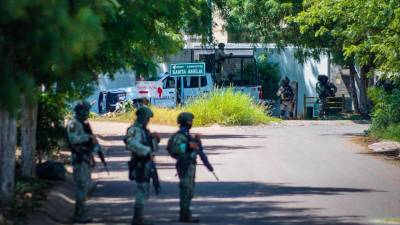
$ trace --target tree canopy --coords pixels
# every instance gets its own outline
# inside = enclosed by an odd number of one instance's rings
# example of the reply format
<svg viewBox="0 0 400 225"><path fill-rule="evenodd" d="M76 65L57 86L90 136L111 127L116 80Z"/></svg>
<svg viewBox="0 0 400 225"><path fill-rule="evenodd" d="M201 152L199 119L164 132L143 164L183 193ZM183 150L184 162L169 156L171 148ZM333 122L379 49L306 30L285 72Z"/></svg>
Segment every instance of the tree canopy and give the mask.
<svg viewBox="0 0 400 225"><path fill-rule="evenodd" d="M293 45L299 47L298 58L318 57L321 52L330 51L334 57L334 60L340 64L345 64L349 61L354 61L361 66L368 65L387 73L400 73L400 57L398 53L400 49L399 41L400 25L400 2L395 0L357 0L353 1L341 0L334 1L328 0L246 0L240 1L232 0L218 2L228 22L227 29L233 32L244 32L246 39L253 42L270 43L275 43L279 46Z"/></svg>
<svg viewBox="0 0 400 225"><path fill-rule="evenodd" d="M158 57L177 52L183 45L183 33L192 34L198 34L206 37L209 18L209 9L205 0L180 0L158 1L154 0L142 1L116 0L71 0L67 1L53 0L26 0L20 1L6 0L0 2L0 55L2 59L0 73L0 103L7 108L15 110L18 106L21 93L28 93L28 96L35 96L34 92L42 85L47 88L57 86L58 91L74 92L87 89L96 78L99 73L113 72L119 69L129 67L144 75L154 71L155 61Z"/></svg>

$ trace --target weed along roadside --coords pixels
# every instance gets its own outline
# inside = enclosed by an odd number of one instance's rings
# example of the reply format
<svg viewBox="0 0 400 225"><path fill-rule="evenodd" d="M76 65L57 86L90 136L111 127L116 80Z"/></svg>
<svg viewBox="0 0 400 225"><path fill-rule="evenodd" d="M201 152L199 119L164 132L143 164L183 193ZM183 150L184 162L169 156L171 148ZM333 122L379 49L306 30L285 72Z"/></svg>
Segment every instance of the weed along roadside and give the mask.
<svg viewBox="0 0 400 225"><path fill-rule="evenodd" d="M267 107L256 103L246 94L239 92L235 92L231 89L222 90L221 88L214 91L196 98L191 101L186 105L172 109L168 108L151 107L154 113L153 124L166 125L176 125L176 119L179 114L184 111L192 112L196 118L194 126L208 126L214 124L218 124L227 126L242 125L257 125L280 121L280 120L272 117ZM133 109L122 113L114 113L103 116L94 115L91 119L97 121L132 122L135 118L135 110Z"/></svg>

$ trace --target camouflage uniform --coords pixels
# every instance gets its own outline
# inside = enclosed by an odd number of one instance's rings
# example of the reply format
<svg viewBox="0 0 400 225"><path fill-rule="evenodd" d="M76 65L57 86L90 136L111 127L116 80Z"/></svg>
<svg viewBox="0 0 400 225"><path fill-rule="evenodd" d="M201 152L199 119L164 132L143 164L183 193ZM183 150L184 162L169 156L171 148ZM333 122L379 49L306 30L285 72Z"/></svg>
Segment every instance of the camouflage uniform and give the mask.
<svg viewBox="0 0 400 225"><path fill-rule="evenodd" d="M280 97L280 104L281 116L282 118L286 118L286 114L288 114L289 118L293 118L293 109L294 97L294 93L292 88L289 84L290 80L286 77L282 82L282 84L278 90L276 95Z"/></svg>
<svg viewBox="0 0 400 225"><path fill-rule="evenodd" d="M138 119L132 126L128 128L126 138L125 140L126 144L126 149L132 153L131 161L135 161L136 163L133 171L129 171L134 174L129 176L135 178L137 184L137 188L135 196L135 206L134 216L132 224L149 224L143 221L143 213L145 201L149 198L150 186L150 168L151 158L154 152L158 150L159 139L151 137L150 132L146 128L148 121L153 115L150 109L146 107L141 107L137 112Z"/></svg>
<svg viewBox="0 0 400 225"><path fill-rule="evenodd" d="M86 216L85 203L87 196L92 184L91 175L91 171L93 152L100 151L99 145L92 145L93 141L93 136L86 131L84 127L84 124L87 118L90 106L87 102L79 103L75 108L76 114L74 118L68 122L66 128L68 140L72 151L71 157L73 169L73 177L75 185L75 196L76 204L75 202L74 222L90 222L91 219Z"/></svg>
<svg viewBox="0 0 400 225"><path fill-rule="evenodd" d="M228 79L225 75L223 70L223 64L226 58L228 58L233 55L231 54L226 54L224 51L225 45L224 43L220 43L219 45L218 43L218 49L215 50L214 60L216 77L216 81L218 85L221 85L223 81Z"/></svg>
<svg viewBox="0 0 400 225"><path fill-rule="evenodd" d="M196 167L197 163L196 161L197 155L196 150L190 148L190 142L189 137L191 137L189 132L191 125L191 123L189 127L185 126L186 121L192 121L194 117L192 113L181 113L178 118L178 122L181 126L180 130L170 138L167 149L172 157L177 158L176 168L179 176L180 202L180 216L179 220L182 222L189 222L196 223L200 221L192 216L190 208L195 189L195 181Z"/></svg>
<svg viewBox="0 0 400 225"><path fill-rule="evenodd" d="M330 97L335 97L336 91L337 93L337 88L333 83L329 82L329 77L325 75L319 75L318 77L318 81L316 85L316 89L319 99L321 105L320 110L320 117L322 117L326 116L327 110L327 98Z"/></svg>
<svg viewBox="0 0 400 225"><path fill-rule="evenodd" d="M191 215L190 209L192 198L194 197L195 185L196 163L197 165L196 159L193 159L186 171L181 171L179 167L177 166L178 173L180 182L179 181L180 195L180 204L181 214ZM184 160L184 158L190 158L190 156L185 156L192 153L188 145L189 141L187 136L182 132L178 132L174 138L174 145L178 146L180 153L178 157L178 161L180 160ZM181 215L182 218L185 215ZM188 132L187 133L189 136Z"/></svg>

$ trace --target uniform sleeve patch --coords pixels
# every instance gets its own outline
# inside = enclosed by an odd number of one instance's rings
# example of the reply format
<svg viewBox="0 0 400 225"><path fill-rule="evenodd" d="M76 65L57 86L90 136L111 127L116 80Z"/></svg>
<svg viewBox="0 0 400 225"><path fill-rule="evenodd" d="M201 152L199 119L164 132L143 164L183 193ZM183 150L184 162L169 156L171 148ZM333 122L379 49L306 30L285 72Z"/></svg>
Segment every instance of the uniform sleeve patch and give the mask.
<svg viewBox="0 0 400 225"><path fill-rule="evenodd" d="M136 133L136 130L133 128L129 128L127 132L127 137L134 137Z"/></svg>

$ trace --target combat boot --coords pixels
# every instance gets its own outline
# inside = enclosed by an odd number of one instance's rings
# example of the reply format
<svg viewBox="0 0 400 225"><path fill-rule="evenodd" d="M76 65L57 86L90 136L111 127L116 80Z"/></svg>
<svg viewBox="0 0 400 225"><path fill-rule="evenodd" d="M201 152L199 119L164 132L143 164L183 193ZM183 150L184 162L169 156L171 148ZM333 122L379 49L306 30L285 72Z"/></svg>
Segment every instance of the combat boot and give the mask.
<svg viewBox="0 0 400 225"><path fill-rule="evenodd" d="M134 212L134 217L131 224L134 225L154 225L150 222L145 220L143 216L143 208L135 207Z"/></svg>
<svg viewBox="0 0 400 225"><path fill-rule="evenodd" d="M85 208L84 207L84 203L80 201L77 201L75 205L75 209L73 218L73 222L76 223L88 223L92 222L92 218L88 217L86 214Z"/></svg>
<svg viewBox="0 0 400 225"><path fill-rule="evenodd" d="M180 210L180 213L179 222L186 223L198 223L201 221L198 218L194 217L192 217L191 212L190 210Z"/></svg>

